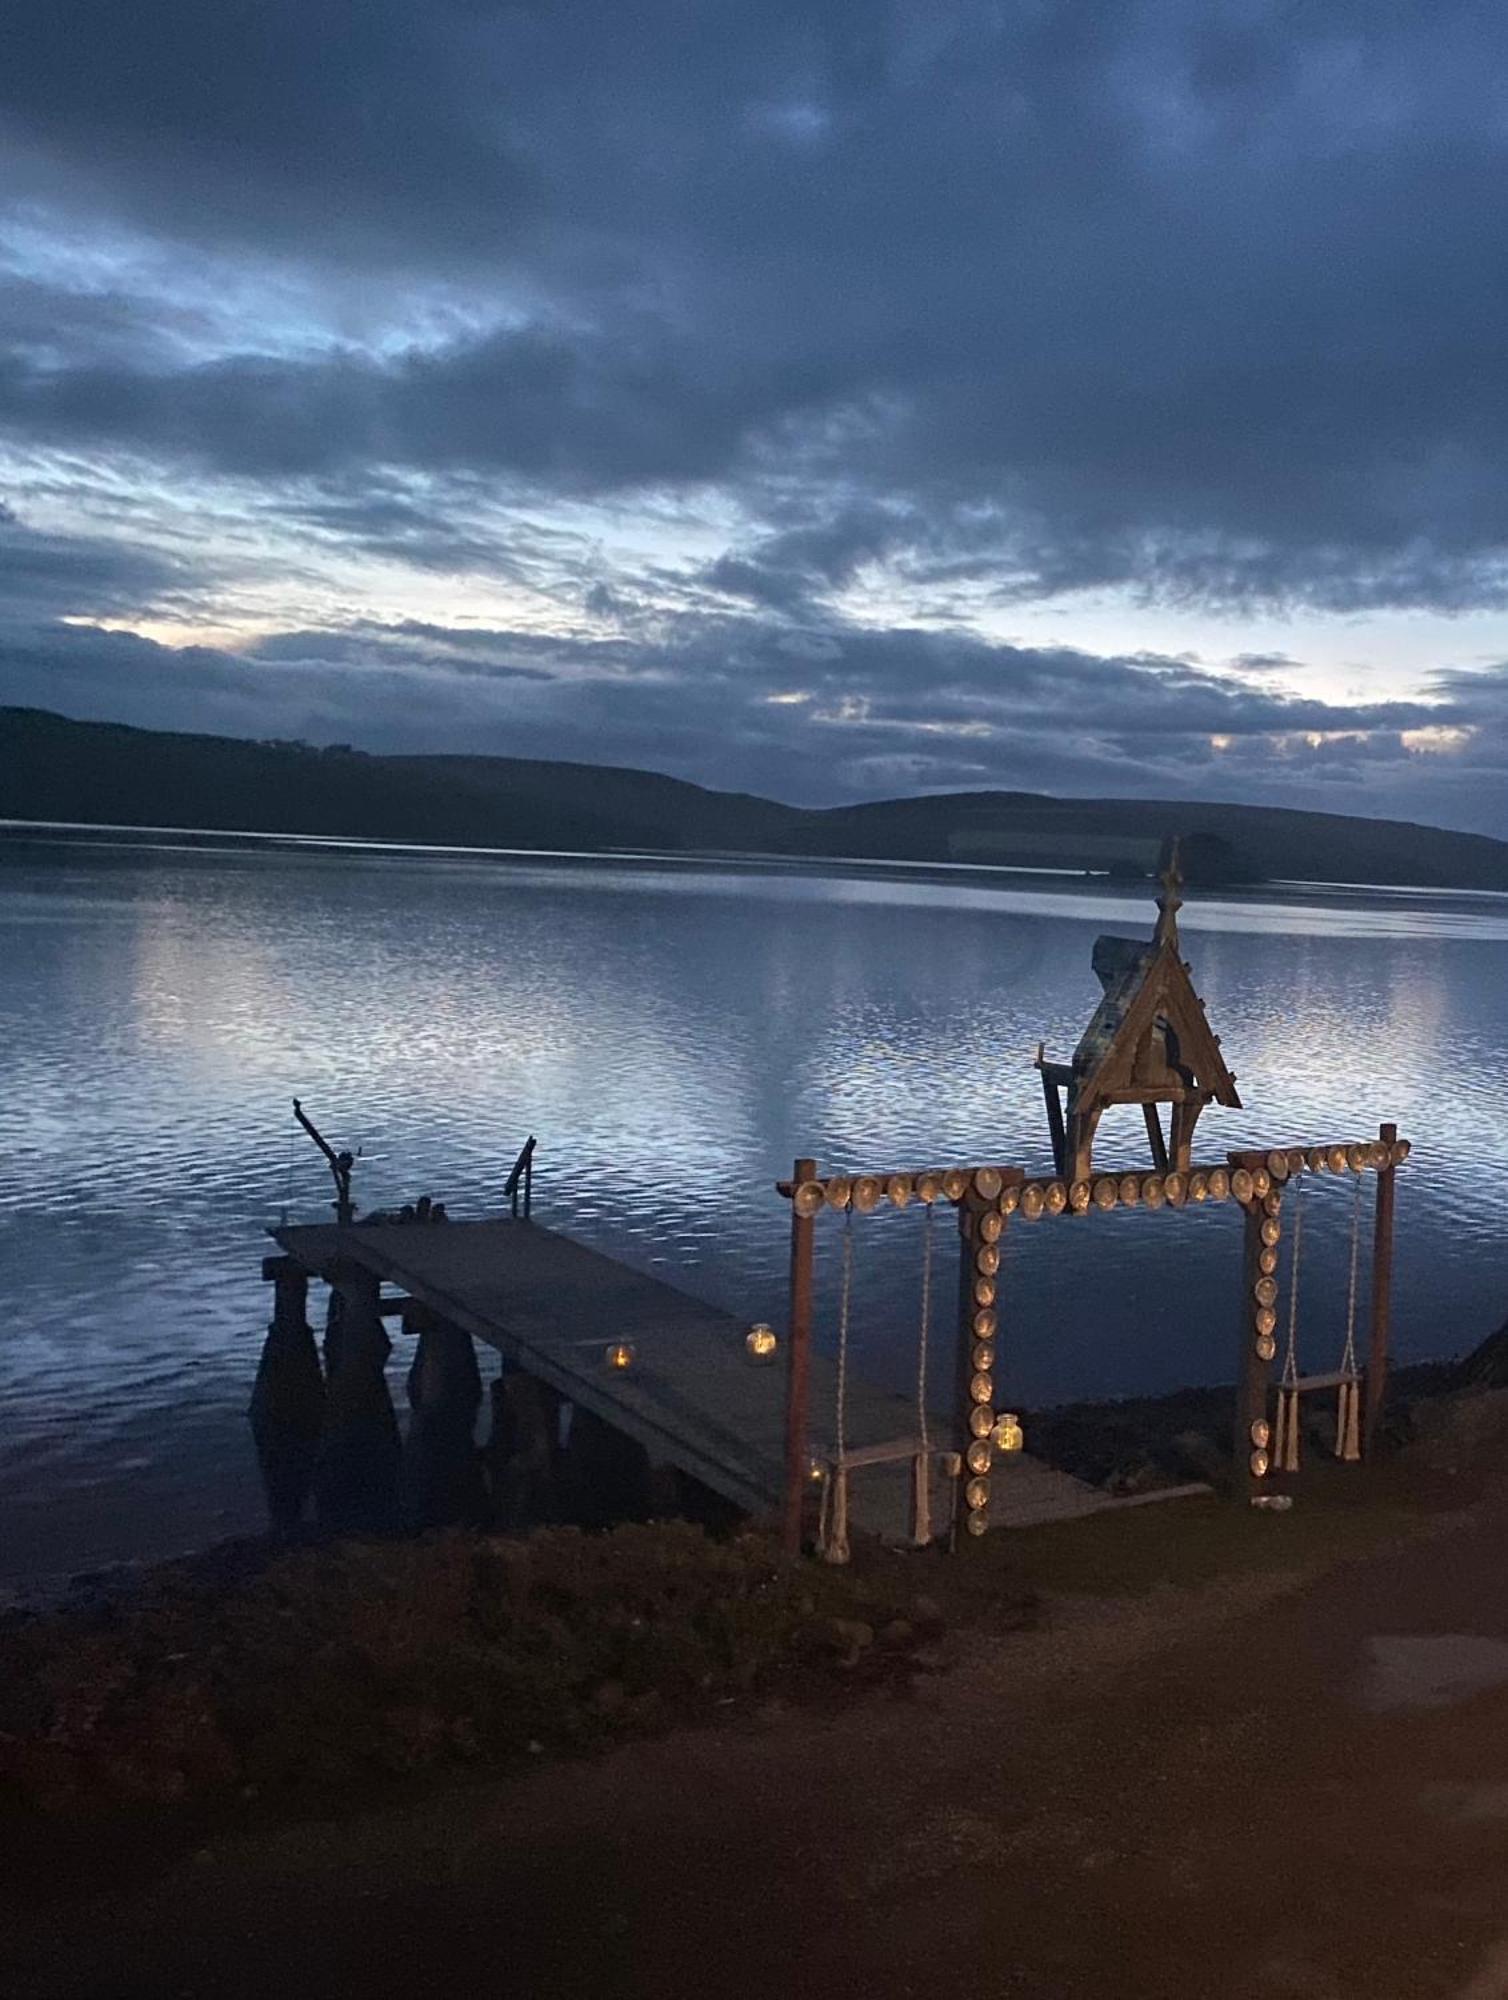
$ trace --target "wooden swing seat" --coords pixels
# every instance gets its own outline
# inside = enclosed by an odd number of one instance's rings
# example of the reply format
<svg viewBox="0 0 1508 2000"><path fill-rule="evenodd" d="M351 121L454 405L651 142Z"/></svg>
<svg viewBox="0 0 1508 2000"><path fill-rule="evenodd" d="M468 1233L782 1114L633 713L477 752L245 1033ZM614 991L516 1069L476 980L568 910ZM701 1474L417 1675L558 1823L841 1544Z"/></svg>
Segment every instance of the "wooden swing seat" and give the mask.
<svg viewBox="0 0 1508 2000"><path fill-rule="evenodd" d="M1339 1387L1346 1384L1358 1384L1364 1379L1360 1370L1339 1369L1332 1371L1300 1376L1290 1381L1280 1381L1277 1385L1280 1392L1298 1392L1317 1391Z"/></svg>

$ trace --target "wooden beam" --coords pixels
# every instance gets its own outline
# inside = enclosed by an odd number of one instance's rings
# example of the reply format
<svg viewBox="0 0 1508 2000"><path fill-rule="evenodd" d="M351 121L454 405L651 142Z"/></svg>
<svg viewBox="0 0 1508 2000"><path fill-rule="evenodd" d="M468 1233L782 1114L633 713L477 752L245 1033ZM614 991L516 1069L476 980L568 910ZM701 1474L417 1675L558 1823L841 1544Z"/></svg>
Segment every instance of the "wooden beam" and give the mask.
<svg viewBox="0 0 1508 2000"><path fill-rule="evenodd" d="M789 1310L786 1364L785 1472L781 1537L786 1554L795 1558L802 1552L803 1516L808 1484L809 1448L808 1439L814 1250L814 1217L801 1215L793 1204L791 1219ZM795 1160L792 1181L797 1184L816 1177L816 1161L808 1157Z"/></svg>
<svg viewBox="0 0 1508 2000"><path fill-rule="evenodd" d="M1396 1172L1390 1153L1398 1135L1395 1123L1382 1123L1379 1129L1379 1139L1389 1150L1388 1163L1378 1170L1375 1213L1370 1316L1370 1333L1363 1449L1370 1455L1375 1437L1379 1434L1384 1411L1389 1358L1395 1191Z"/></svg>
<svg viewBox="0 0 1508 2000"><path fill-rule="evenodd" d="M1169 1158L1168 1147L1164 1137L1156 1102L1143 1102L1143 1110L1154 1167L1157 1172L1165 1174L1169 1171Z"/></svg>
<svg viewBox="0 0 1508 2000"><path fill-rule="evenodd" d="M1055 1167L1061 1177L1067 1170L1066 1135L1064 1113L1059 1084L1048 1072L1047 1067L1039 1064Z"/></svg>

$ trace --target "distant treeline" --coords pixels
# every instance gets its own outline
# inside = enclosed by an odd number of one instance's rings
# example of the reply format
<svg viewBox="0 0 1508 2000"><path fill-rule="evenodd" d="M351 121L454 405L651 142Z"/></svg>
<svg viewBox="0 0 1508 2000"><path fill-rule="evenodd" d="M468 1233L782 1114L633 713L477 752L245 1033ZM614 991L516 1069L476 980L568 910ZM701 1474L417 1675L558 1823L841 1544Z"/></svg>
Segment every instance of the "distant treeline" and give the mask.
<svg viewBox="0 0 1508 2000"><path fill-rule="evenodd" d="M469 846L601 851L630 848L989 864L1136 876L1152 872L1167 834L1180 833L1190 882L1239 884L1274 878L1508 890L1508 843L1407 823L1263 807L1181 801L1060 799L1019 792L958 793L826 809L798 809L752 795L716 792L656 773L608 766L482 756L386 756L335 746L170 733L68 719L39 709L0 708L0 818L319 835Z"/></svg>

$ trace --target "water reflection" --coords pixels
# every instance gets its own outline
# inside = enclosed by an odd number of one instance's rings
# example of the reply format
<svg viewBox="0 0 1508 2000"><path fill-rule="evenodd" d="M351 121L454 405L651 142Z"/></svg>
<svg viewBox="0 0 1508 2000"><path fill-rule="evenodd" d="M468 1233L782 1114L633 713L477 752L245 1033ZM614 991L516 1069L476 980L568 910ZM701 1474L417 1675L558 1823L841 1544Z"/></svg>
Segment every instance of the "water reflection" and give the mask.
<svg viewBox="0 0 1508 2000"><path fill-rule="evenodd" d="M1088 954L1096 931L1149 926L1146 896L1092 888L648 864L484 862L387 854L0 850L0 1019L11 1060L0 1120L0 1263L11 1326L0 1353L7 1436L0 1486L5 1572L46 1571L184 1543L257 1517L242 1412L267 1304L256 1277L266 1220L325 1211L329 1176L287 1111L297 1091L333 1138L363 1148L355 1185L363 1207L398 1202L429 1188L458 1215L494 1209L519 1142L539 1133L538 1214L751 1318L781 1316L786 1214L770 1185L804 1151L835 1167L1045 1157L1045 1128L1031 1057L1039 1038L1066 1054L1097 997ZM1499 997L1508 968L1508 903L1501 898L1327 893L1194 900L1182 915L1187 949L1248 1110L1205 1115L1205 1147L1366 1134L1390 1116L1416 1141L1400 1204L1397 1328L1403 1353L1451 1352L1488 1331L1503 1314L1493 1204L1508 1158ZM1231 1369L1238 1220L1231 1213L1111 1217L1014 1231L1005 1299L1002 1382L1021 1404L1225 1377ZM864 1225L855 1336L867 1370L904 1387L914 1367L920 1222L915 1210ZM1340 1187L1319 1192L1305 1241L1316 1349L1323 1352L1344 1308L1347 1219ZM1141 1123L1134 1115L1105 1124L1106 1159L1142 1163Z"/></svg>

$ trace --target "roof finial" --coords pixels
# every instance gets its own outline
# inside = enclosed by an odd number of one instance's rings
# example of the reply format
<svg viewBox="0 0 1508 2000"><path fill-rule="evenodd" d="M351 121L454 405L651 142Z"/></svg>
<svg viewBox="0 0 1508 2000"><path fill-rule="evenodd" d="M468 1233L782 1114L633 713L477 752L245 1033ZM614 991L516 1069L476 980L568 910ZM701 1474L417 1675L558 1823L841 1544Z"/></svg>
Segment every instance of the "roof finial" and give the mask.
<svg viewBox="0 0 1508 2000"><path fill-rule="evenodd" d="M1178 946L1177 913L1183 904L1180 892L1183 882L1180 864L1180 840L1175 834L1167 845L1164 864L1160 874L1161 892L1158 898L1158 916L1154 930L1154 943L1159 946L1170 945L1176 950Z"/></svg>

